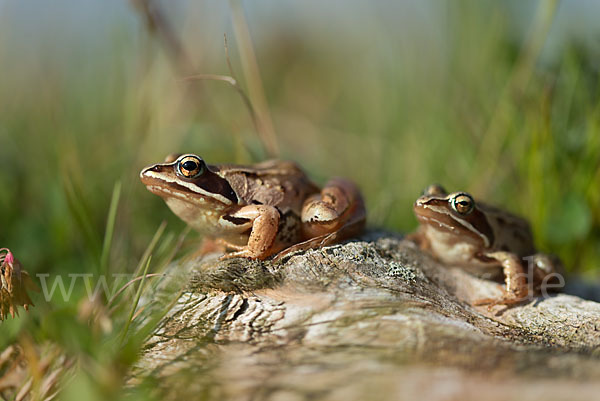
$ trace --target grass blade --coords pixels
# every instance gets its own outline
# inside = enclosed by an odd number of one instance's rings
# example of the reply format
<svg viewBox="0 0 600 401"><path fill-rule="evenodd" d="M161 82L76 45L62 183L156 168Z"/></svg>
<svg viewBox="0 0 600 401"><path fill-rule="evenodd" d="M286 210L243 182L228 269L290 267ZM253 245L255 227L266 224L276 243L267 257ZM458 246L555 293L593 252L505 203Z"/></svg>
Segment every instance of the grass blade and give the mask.
<svg viewBox="0 0 600 401"><path fill-rule="evenodd" d="M121 192L121 182L118 180L113 189L106 226L105 234L102 247L100 262L100 271L106 273L107 271L108 261L112 244L113 237L116 218L116 214Z"/></svg>
<svg viewBox="0 0 600 401"><path fill-rule="evenodd" d="M134 302L130 311L125 327L121 336L120 344L123 344L127 335L129 328L138 305L141 294L144 287L146 276L151 262L152 256L150 255L147 260L143 273L142 278L135 296Z"/></svg>
<svg viewBox="0 0 600 401"><path fill-rule="evenodd" d="M144 252L136 269L133 276L138 276L146 261L154 250L159 240L162 236L164 232L167 225L167 221L163 221L155 233L152 239Z"/></svg>
<svg viewBox="0 0 600 401"><path fill-rule="evenodd" d="M63 171L63 193L64 193L69 211L79 229L83 232L85 241L89 249L94 255L96 258L100 253L99 244L100 240L94 228L91 216L80 189L76 187L69 174Z"/></svg>

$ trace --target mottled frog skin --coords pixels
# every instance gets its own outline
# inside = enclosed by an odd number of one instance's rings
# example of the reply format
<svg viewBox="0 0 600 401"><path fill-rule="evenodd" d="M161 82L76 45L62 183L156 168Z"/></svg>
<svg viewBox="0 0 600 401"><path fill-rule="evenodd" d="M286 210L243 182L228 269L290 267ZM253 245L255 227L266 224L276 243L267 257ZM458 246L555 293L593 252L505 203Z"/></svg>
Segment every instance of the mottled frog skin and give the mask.
<svg viewBox="0 0 600 401"><path fill-rule="evenodd" d="M421 247L446 264L459 266L472 270L502 269L506 285L503 296L499 299L487 299L476 301L478 305L508 304L519 303L527 300L532 293L530 287L537 287L547 284L555 284L556 273L560 268L560 263L555 256L538 253L535 248L531 231L527 221L508 212L481 202L476 202L471 195L465 192L457 192L449 194L439 185L432 185L425 190L423 195L417 199L414 205L414 212L420 224L418 230L410 237Z"/></svg>
<svg viewBox="0 0 600 401"><path fill-rule="evenodd" d="M140 174L141 180L151 192L162 197L173 212L193 228L215 239L233 252L227 253L224 258L240 257L263 259L278 253L277 257L281 257L290 252L331 244L359 233L364 228L366 213L361 194L355 184L348 180L337 178L330 180L322 189L309 180L305 173L293 162L272 160L248 166L234 165L207 165L201 157L193 154L168 156L165 162L145 167Z"/></svg>

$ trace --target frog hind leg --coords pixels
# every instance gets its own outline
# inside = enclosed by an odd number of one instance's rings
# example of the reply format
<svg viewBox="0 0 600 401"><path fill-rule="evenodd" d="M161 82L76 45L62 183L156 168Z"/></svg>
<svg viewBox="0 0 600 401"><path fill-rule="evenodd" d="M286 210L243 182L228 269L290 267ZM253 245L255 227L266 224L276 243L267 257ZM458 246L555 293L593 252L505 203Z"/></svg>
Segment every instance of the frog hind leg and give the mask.
<svg viewBox="0 0 600 401"><path fill-rule="evenodd" d="M363 199L355 184L345 179L336 178L329 181L323 188L319 194L315 194L306 199L303 205L301 216L302 231L305 240L283 250L274 258L277 260L293 252L330 245L359 234L363 230L366 219L366 212Z"/></svg>
<svg viewBox="0 0 600 401"><path fill-rule="evenodd" d="M304 202L301 214L302 228L304 237L308 239L332 233L347 224L365 220L365 212L364 203L358 189L355 184L347 180L340 178L334 178L325 185L319 194L314 194L306 199Z"/></svg>
<svg viewBox="0 0 600 401"><path fill-rule="evenodd" d="M515 254L508 252L500 251L487 253L483 256L496 260L502 265L505 282L505 288L504 293L500 298L496 299L492 298L482 299L473 302L473 305L478 306L486 305L490 307L496 305L513 305L523 303L529 299L530 292L525 271L519 257Z"/></svg>
<svg viewBox="0 0 600 401"><path fill-rule="evenodd" d="M538 253L525 258L529 264L529 267L532 271L533 285L536 291L545 290L550 290L556 292L560 290L561 284L564 284L564 277L565 269L557 255Z"/></svg>

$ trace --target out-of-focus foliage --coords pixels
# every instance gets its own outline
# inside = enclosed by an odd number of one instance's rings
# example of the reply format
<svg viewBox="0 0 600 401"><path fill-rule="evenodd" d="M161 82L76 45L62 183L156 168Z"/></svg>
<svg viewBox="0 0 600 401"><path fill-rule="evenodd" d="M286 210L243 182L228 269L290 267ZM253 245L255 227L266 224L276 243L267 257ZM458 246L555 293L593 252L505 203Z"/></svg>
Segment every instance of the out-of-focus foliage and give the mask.
<svg viewBox="0 0 600 401"><path fill-rule="evenodd" d="M600 103L598 79L600 55L593 41L593 21L568 14L581 3L567 0L555 8L553 2L431 1L377 2L262 1L245 3L247 19L283 158L295 159L319 182L337 174L357 180L366 195L370 225L406 232L417 226L410 207L423 188L433 182L443 183L449 190L469 190L477 197L530 218L540 249L560 254L568 269L594 275L600 270ZM162 220L169 222L158 254L167 254L183 226L159 198L148 193L137 179L140 168L176 151L197 152L210 163L257 161L266 157L246 108L234 89L221 81L183 82L164 49L149 33L135 9L123 1L58 1L51 8L44 2L0 1L0 247L9 247L33 276L44 274L133 272ZM135 358L135 345L122 352L117 340L72 319L85 292L77 286L73 302L38 302L29 316L2 324L3 342L11 342L25 329L36 338L63 342L69 351L86 355L92 368L78 373L81 379L66 395L83 391L100 399L115 395L109 390ZM232 67L245 88L240 60L227 2L161 2L198 73L228 74L222 34L228 34ZM102 271L103 240L113 188L119 180L122 186L110 256ZM125 321L130 309L124 309L117 321Z"/></svg>
<svg viewBox="0 0 600 401"><path fill-rule="evenodd" d="M337 174L357 179L367 196L371 224L407 232L415 226L410 203L429 182L440 182L452 190L471 190L477 196L529 217L541 248L561 254L571 269L594 270L598 267L600 155L597 68L599 54L579 40L550 46L520 80L514 79L527 56L527 39L539 10L486 2L462 1L451 5L422 2L369 5L344 2L345 11L331 5L320 7L316 3L247 5L248 19L283 158L297 159L318 181ZM8 2L0 9L0 183L0 242L14 250L32 272L79 271L98 257L112 187L117 180L123 181L123 200L117 223L117 243L111 259L115 271L130 266L163 217L176 229L183 227L157 198L149 195L136 178L141 166L160 160L170 151L196 151L210 162L251 162L265 157L239 94L222 81L181 82L162 47L146 31L135 12L127 3L107 2L106 11L91 2L58 2L63 9L40 14L33 5ZM222 37L229 34L232 62L238 78L244 84L227 7L217 2L201 5L192 2L164 8L199 72L228 74ZM565 4L553 12L556 21Z"/></svg>

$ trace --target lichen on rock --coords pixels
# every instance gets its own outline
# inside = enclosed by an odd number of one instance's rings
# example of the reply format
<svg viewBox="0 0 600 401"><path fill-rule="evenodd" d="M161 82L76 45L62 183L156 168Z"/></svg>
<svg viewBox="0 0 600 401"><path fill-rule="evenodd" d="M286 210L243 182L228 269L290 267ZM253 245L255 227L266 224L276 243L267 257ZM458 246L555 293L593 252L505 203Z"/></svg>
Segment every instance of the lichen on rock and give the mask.
<svg viewBox="0 0 600 401"><path fill-rule="evenodd" d="M472 300L501 294L501 284L475 277L460 269L443 266L401 237L372 231L356 241L290 255L277 262L236 259L219 262L214 256L171 267L189 273L189 282L148 343L133 375L136 381L151 378L159 382L164 398L173 399L202 394L208 399L263 400L325 399L330 400L394 400L417 391L416 382L428 388L434 383L446 385L457 398L497 399L491 396L502 390L510 399L559 399L563 395L573 399L583 399L600 390L599 332L600 304L569 295L560 294L514 307L472 307ZM430 391L428 399L446 399L447 394ZM578 386L580 392L565 391L570 386Z"/></svg>

